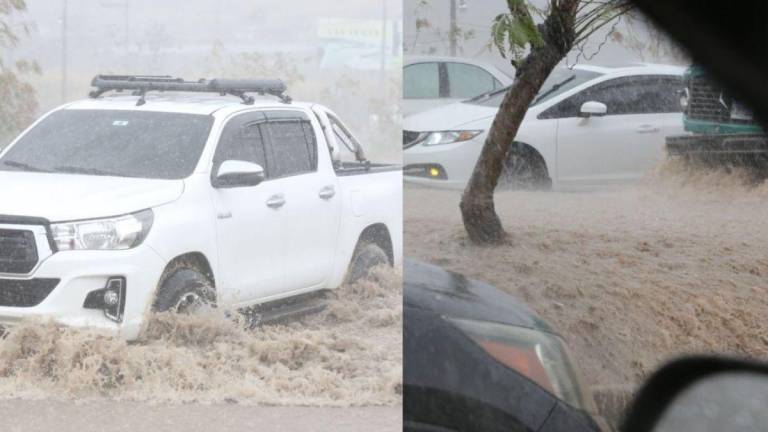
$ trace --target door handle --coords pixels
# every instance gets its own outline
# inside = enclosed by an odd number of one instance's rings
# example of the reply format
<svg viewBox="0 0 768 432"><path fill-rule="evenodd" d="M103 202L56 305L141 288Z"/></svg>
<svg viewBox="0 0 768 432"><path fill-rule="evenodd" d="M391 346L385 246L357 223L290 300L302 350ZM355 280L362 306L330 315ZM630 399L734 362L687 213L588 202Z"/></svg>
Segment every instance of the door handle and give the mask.
<svg viewBox="0 0 768 432"><path fill-rule="evenodd" d="M278 209L284 206L286 202L284 195L280 194L271 197L266 201L267 206L273 209Z"/></svg>
<svg viewBox="0 0 768 432"><path fill-rule="evenodd" d="M329 200L335 196L336 192L335 193L335 188L332 186L327 186L323 188L322 188L319 193L319 197L324 200Z"/></svg>
<svg viewBox="0 0 768 432"><path fill-rule="evenodd" d="M637 133L642 133L640 134L649 133L655 133L660 131L660 128L652 125L640 125L636 130Z"/></svg>

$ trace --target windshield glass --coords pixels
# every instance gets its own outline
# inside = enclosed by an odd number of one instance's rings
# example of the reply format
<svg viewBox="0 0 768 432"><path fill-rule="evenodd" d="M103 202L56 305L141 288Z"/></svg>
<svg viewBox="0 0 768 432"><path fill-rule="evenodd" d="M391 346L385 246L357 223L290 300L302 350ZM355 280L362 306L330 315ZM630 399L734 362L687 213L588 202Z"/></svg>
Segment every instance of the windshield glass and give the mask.
<svg viewBox="0 0 768 432"><path fill-rule="evenodd" d="M50 172L155 179L182 179L191 175L200 157L213 123L213 116L187 114L109 110L62 110L52 114L32 129L0 159L0 170L11 171Z"/></svg>
<svg viewBox="0 0 768 432"><path fill-rule="evenodd" d="M602 75L596 72L574 69L562 68L555 70L543 84L540 91L531 106L539 104L556 96ZM499 107L510 87L507 87L503 89L481 95L465 102L467 103L491 107Z"/></svg>

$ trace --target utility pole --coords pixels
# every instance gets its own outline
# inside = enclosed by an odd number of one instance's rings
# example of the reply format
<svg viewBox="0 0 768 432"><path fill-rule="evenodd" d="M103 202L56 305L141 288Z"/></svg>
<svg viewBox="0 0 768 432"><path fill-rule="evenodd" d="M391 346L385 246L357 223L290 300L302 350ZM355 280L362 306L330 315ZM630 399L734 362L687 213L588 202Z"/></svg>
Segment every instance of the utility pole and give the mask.
<svg viewBox="0 0 768 432"><path fill-rule="evenodd" d="M66 102L68 98L67 92L68 82L68 43L67 39L68 35L68 0L63 0L63 5L61 23L62 52L61 53L61 72L62 76L61 85L61 94L62 102Z"/></svg>
<svg viewBox="0 0 768 432"><path fill-rule="evenodd" d="M388 0L382 0L382 25L381 58L380 70L382 85L386 82L387 51L387 39L388 15L387 4ZM382 89L386 92L385 85Z"/></svg>
<svg viewBox="0 0 768 432"><path fill-rule="evenodd" d="M451 0L450 7L451 7L450 14L449 40L450 42L450 55L454 57L457 55L457 39L458 35L457 12L457 0Z"/></svg>

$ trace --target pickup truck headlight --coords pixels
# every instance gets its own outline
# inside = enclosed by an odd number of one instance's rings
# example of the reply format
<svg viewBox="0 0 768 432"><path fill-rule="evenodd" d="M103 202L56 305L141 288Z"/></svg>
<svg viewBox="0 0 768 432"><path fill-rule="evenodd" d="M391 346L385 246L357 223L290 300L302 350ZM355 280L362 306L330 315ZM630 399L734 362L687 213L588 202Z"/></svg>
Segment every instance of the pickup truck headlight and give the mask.
<svg viewBox="0 0 768 432"><path fill-rule="evenodd" d="M594 403L591 396L582 385L578 375L571 363L564 345L558 336L534 330L495 323L460 319L448 319L483 349L489 355L502 364L516 371L575 408L594 413Z"/></svg>
<svg viewBox="0 0 768 432"><path fill-rule="evenodd" d="M453 131L431 132L427 133L427 137L422 140L423 145L428 146L449 144L468 141L479 135L483 131L479 130L471 130L469 131Z"/></svg>
<svg viewBox="0 0 768 432"><path fill-rule="evenodd" d="M59 251L78 250L125 250L133 248L141 244L149 232L153 222L154 216L151 209L133 214L111 218L51 224L51 228L54 241Z"/></svg>

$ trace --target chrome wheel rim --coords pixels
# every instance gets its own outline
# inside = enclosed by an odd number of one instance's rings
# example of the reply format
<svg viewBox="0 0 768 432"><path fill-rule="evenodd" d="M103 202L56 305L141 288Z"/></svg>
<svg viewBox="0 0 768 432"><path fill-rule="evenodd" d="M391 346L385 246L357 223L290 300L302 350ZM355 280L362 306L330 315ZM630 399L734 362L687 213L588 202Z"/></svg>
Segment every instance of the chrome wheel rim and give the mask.
<svg viewBox="0 0 768 432"><path fill-rule="evenodd" d="M189 292L182 295L179 300L176 304L174 308L174 312L181 314L192 314L198 311L203 305L203 300L198 294L193 292Z"/></svg>

